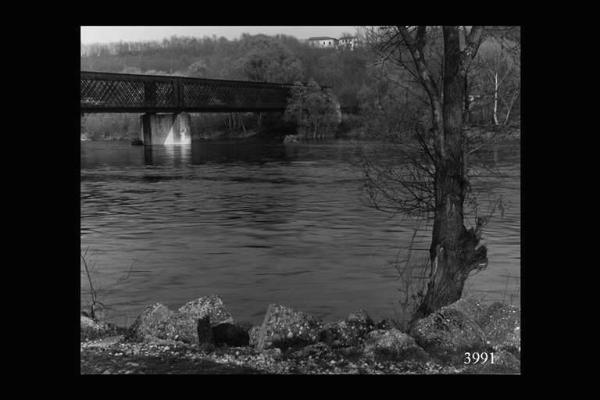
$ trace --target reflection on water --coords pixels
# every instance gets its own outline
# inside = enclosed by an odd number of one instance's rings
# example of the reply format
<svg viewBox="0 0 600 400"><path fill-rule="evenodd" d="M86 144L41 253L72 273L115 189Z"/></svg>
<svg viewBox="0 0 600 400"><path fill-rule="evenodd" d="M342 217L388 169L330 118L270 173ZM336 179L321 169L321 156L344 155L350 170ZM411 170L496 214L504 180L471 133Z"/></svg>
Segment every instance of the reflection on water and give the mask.
<svg viewBox="0 0 600 400"><path fill-rule="evenodd" d="M367 206L362 191L362 171L358 163L362 147L371 145L339 142L326 144L226 143L196 143L192 145L141 147L110 143L84 142L81 149L81 248L89 248L89 259L96 264L95 273L116 322L124 322L123 316L134 317L145 305L158 301L175 308L188 300L212 293L220 294L237 319L259 322L269 303L283 303L328 319L341 317L358 308L366 308L374 317L393 316L397 309L399 280L391 262L405 253L416 222L400 216L391 217ZM504 145L480 156L504 175L488 175L484 170L472 184L484 206L501 196L505 205L504 216L492 220L485 233L490 261L488 269L468 279L466 291L483 293L491 300L519 301L520 243L520 171L518 147ZM426 258L429 232L425 230L418 235L420 242L413 251ZM394 157L391 152L380 157ZM128 274L129 278L114 284Z"/></svg>

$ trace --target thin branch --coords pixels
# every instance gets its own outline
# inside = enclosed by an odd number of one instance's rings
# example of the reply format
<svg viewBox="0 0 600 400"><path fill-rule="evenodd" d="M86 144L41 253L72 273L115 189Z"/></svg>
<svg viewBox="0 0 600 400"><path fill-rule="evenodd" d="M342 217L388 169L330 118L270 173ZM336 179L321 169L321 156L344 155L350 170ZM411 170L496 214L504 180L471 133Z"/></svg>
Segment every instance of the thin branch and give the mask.
<svg viewBox="0 0 600 400"><path fill-rule="evenodd" d="M437 85L430 72L422 50L412 37L406 27L402 26L397 26L404 42L409 50L420 77L421 82L432 99L439 100L439 91Z"/></svg>

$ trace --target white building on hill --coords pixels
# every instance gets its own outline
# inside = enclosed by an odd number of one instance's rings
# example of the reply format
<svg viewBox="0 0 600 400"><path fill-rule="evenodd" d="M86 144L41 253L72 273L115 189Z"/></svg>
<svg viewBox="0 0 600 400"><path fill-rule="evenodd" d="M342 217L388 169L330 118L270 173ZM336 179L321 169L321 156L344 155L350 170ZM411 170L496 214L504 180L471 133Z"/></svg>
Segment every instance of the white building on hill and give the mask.
<svg viewBox="0 0 600 400"><path fill-rule="evenodd" d="M359 45L358 36L342 36L338 41L338 47L340 48L344 48L352 50Z"/></svg>
<svg viewBox="0 0 600 400"><path fill-rule="evenodd" d="M337 47L338 41L338 39L330 37L326 37L322 36L323 37L310 37L308 40L309 45L314 46L312 47L329 48L333 48Z"/></svg>

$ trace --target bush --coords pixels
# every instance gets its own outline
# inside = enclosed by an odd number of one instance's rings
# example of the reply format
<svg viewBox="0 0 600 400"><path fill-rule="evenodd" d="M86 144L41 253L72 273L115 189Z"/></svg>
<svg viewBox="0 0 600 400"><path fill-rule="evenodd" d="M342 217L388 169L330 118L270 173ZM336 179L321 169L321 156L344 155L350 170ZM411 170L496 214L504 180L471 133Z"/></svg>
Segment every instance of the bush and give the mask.
<svg viewBox="0 0 600 400"><path fill-rule="evenodd" d="M296 87L292 89L292 95L288 101L288 105L284 115L284 120L295 122L298 127L298 133L306 138L322 138L332 133L341 121L341 113L340 106L336 98L331 91L322 89L314 80L310 80L306 85L297 82Z"/></svg>

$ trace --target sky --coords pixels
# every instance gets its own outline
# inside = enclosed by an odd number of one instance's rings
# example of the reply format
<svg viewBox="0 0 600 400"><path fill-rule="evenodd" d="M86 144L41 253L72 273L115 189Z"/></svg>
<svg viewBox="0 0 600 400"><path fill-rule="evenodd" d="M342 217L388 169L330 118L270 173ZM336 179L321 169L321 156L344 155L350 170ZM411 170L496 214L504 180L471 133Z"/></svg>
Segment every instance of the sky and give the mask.
<svg viewBox="0 0 600 400"><path fill-rule="evenodd" d="M343 33L355 34L356 26L81 26L81 44L117 42L121 41L144 41L161 40L175 35L180 36L190 36L199 37L215 35L219 37L223 36L230 40L240 37L242 33L275 35L282 34L294 36L301 40L313 36L329 36L337 38Z"/></svg>

